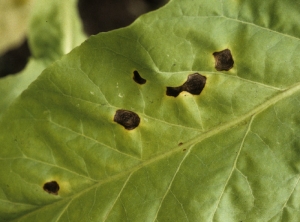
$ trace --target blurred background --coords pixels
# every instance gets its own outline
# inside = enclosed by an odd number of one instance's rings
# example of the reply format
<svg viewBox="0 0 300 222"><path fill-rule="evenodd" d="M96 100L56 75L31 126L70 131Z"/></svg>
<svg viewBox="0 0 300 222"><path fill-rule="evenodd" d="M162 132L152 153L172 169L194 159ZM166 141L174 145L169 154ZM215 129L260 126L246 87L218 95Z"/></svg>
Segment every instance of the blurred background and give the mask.
<svg viewBox="0 0 300 222"><path fill-rule="evenodd" d="M78 0L77 7L83 26L84 31L87 36L94 35L100 32L105 32L127 26L133 22L139 16L150 11L155 10L167 3L169 0ZM0 54L0 77L20 72L26 65L31 54L28 45L27 39L23 37L20 43L12 46ZM24 4L25 0L15 0L13 4ZM9 0L0 0L0 10L2 1L11 1ZM0 32L0 37L6 36L1 33ZM6 6L1 9L5 11ZM3 25L0 20L0 26Z"/></svg>

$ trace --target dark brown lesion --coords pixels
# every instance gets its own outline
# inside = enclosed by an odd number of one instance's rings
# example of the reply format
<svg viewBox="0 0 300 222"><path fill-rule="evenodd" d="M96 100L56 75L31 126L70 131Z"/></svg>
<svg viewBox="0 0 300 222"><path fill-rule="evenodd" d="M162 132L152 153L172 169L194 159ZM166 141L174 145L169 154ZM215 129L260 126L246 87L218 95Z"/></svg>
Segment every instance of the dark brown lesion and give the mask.
<svg viewBox="0 0 300 222"><path fill-rule="evenodd" d="M146 83L146 79L142 78L137 70L136 70L132 73L134 74L133 79L136 83L141 84L145 84Z"/></svg>
<svg viewBox="0 0 300 222"><path fill-rule="evenodd" d="M213 55L215 59L215 67L217 71L228 71L233 67L234 63L234 61L230 50L228 49L223 50L218 52L214 52Z"/></svg>
<svg viewBox="0 0 300 222"><path fill-rule="evenodd" d="M58 183L55 181L52 181L45 183L43 187L43 189L47 192L51 194L57 195L60 188Z"/></svg>
<svg viewBox="0 0 300 222"><path fill-rule="evenodd" d="M167 87L166 95L176 97L182 92L182 86L178 86L180 87Z"/></svg>
<svg viewBox="0 0 300 222"><path fill-rule="evenodd" d="M176 97L183 91L189 92L190 94L195 95L200 95L206 83L206 77L201 75L202 74L195 73L190 75L189 75L187 80L183 85L176 87L167 87L166 95Z"/></svg>
<svg viewBox="0 0 300 222"><path fill-rule="evenodd" d="M135 113L131 111L127 110L124 110L120 109L122 110L117 110L114 117L114 121L123 126L124 126L124 128L128 130L132 130L136 128L139 124L140 123L140 119L138 115Z"/></svg>

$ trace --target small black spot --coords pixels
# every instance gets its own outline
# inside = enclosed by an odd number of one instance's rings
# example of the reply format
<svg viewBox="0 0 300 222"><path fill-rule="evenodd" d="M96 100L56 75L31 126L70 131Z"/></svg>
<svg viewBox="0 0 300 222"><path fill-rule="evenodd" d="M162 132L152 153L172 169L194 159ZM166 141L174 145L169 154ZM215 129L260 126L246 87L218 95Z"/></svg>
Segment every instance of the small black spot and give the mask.
<svg viewBox="0 0 300 222"><path fill-rule="evenodd" d="M217 71L227 71L231 69L233 67L234 61L232 57L231 51L228 49L226 49L219 52L214 52L213 55L215 59L215 67Z"/></svg>
<svg viewBox="0 0 300 222"><path fill-rule="evenodd" d="M192 94L193 95L200 95L205 85L206 81L206 77L201 75L197 73L189 75L187 80L182 86L174 87L167 87L166 95L176 97L183 91L186 91Z"/></svg>
<svg viewBox="0 0 300 222"><path fill-rule="evenodd" d="M57 182L55 181L50 181L52 182L48 182L44 184L43 189L47 192L51 194L57 195L60 187L59 186Z"/></svg>
<svg viewBox="0 0 300 222"><path fill-rule="evenodd" d="M134 129L135 128L139 125L140 121L140 120L139 116L135 113L131 111L125 110L117 110L115 115L114 117L114 121L121 125L125 127L125 129L130 130Z"/></svg>
<svg viewBox="0 0 300 222"><path fill-rule="evenodd" d="M138 71L135 70L133 74L134 74L133 79L136 83L141 84L145 84L146 83L146 79L142 78L138 72Z"/></svg>
<svg viewBox="0 0 300 222"><path fill-rule="evenodd" d="M183 149L183 151L186 151L186 149Z"/></svg>
<svg viewBox="0 0 300 222"><path fill-rule="evenodd" d="M180 146L184 144L181 142L177 145Z"/></svg>

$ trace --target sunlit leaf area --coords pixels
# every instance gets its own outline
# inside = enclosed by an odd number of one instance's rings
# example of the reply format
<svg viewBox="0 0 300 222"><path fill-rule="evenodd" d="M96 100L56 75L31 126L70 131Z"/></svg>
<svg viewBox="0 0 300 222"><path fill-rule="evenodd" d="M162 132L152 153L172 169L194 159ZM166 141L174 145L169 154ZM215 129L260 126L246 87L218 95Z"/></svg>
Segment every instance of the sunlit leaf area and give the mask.
<svg viewBox="0 0 300 222"><path fill-rule="evenodd" d="M0 221L92 221L207 222L241 222L271 221L300 222L300 62L300 4L291 0L282 1L276 0L227 0L172 0L156 10L143 14L128 26L110 31L101 32L90 36L84 33L75 1L40 1L31 7L28 29L28 42L32 54L26 67L17 75L0 78Z"/></svg>

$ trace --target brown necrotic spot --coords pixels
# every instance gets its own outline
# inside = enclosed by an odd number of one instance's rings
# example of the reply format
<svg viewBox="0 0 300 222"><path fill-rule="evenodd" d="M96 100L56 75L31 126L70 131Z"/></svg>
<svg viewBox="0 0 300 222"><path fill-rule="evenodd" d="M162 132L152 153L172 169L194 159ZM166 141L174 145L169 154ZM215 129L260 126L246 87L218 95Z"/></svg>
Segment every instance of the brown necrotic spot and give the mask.
<svg viewBox="0 0 300 222"><path fill-rule="evenodd" d="M182 92L182 86L178 86L180 87L167 87L166 95L176 97Z"/></svg>
<svg viewBox="0 0 300 222"><path fill-rule="evenodd" d="M130 130L134 129L139 125L140 121L140 120L139 116L135 113L131 111L125 110L117 110L114 117L114 121L121 125L125 127L125 129Z"/></svg>
<svg viewBox="0 0 300 222"><path fill-rule="evenodd" d="M57 195L60 187L59 186L57 182L55 181L50 181L52 182L48 182L44 184L43 189L47 192L51 194Z"/></svg>
<svg viewBox="0 0 300 222"><path fill-rule="evenodd" d="M199 74L195 73L188 76L188 80L184 83L182 87L183 91L186 91L194 95L199 95L203 89L205 85L206 81L206 77L203 76Z"/></svg>
<svg viewBox="0 0 300 222"><path fill-rule="evenodd" d="M141 84L145 84L146 83L146 79L142 78L138 72L138 71L135 70L133 74L134 74L133 79L136 83Z"/></svg>
<svg viewBox="0 0 300 222"><path fill-rule="evenodd" d="M201 75L197 73L189 75L187 80L182 86L174 87L167 87L166 95L176 97L183 91L186 91L193 95L200 95L205 85L206 81L206 77Z"/></svg>
<svg viewBox="0 0 300 222"><path fill-rule="evenodd" d="M214 52L213 55L215 59L215 67L217 71L227 71L231 69L233 67L234 61L232 57L231 51L228 49L226 49L218 52Z"/></svg>

